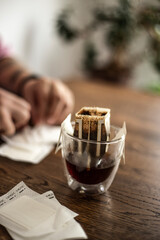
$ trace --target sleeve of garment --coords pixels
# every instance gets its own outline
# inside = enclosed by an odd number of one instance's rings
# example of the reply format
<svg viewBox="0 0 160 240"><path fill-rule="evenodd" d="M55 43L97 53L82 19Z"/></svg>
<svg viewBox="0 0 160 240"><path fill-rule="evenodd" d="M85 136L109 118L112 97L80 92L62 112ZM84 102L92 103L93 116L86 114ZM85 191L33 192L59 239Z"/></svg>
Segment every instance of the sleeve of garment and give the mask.
<svg viewBox="0 0 160 240"><path fill-rule="evenodd" d="M9 49L5 46L4 45L2 42L1 38L0 41L0 58L6 57L9 56Z"/></svg>

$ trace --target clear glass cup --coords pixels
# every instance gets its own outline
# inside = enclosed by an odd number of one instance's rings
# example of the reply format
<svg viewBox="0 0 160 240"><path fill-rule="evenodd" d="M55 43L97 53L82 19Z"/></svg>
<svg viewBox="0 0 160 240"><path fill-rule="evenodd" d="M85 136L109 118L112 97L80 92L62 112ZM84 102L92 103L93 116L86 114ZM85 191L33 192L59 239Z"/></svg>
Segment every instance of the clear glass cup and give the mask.
<svg viewBox="0 0 160 240"><path fill-rule="evenodd" d="M124 149L125 135L121 136L119 139L108 141L101 141L101 142L90 140L80 139L76 137L69 135L66 131L62 130L62 156L64 161L65 173L67 178L68 186L72 189L80 193L90 195L97 194L101 194L108 190L112 183L114 179L117 172ZM120 129L119 127L111 126L110 139L114 139L117 133ZM72 123L72 124L74 128L74 124Z"/></svg>

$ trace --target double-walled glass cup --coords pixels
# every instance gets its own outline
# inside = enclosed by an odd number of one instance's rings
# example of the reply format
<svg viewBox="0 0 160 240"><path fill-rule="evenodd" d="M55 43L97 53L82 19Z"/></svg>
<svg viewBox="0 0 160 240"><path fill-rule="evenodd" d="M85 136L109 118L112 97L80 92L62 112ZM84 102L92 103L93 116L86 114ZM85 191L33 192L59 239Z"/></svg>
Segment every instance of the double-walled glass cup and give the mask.
<svg viewBox="0 0 160 240"><path fill-rule="evenodd" d="M118 139L114 139L120 128L111 125L111 130L110 137L111 141L99 141L101 142L90 140L80 139L76 137L70 135L64 130L62 130L62 156L64 161L65 171L66 176L69 187L77 192L86 194L88 195L105 193L111 185L114 179L118 169L122 155L123 155L125 142L125 134Z"/></svg>

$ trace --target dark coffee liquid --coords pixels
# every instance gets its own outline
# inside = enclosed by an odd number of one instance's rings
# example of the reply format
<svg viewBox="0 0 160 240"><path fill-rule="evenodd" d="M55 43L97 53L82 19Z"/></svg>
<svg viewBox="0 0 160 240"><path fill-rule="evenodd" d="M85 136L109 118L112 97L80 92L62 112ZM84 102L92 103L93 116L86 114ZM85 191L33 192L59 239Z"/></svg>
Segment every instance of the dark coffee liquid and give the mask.
<svg viewBox="0 0 160 240"><path fill-rule="evenodd" d="M65 159L67 168L70 175L77 181L81 183L90 185L93 184L98 184L108 179L109 179L110 176L115 166L113 164L109 166L103 166L95 167L93 166L89 168L76 165L69 159Z"/></svg>

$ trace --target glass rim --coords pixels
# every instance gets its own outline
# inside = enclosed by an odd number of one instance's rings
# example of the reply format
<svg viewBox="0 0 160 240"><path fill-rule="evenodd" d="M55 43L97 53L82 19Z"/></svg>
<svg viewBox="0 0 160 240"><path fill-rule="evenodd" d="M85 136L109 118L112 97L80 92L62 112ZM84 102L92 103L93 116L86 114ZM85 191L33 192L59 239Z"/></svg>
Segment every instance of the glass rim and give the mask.
<svg viewBox="0 0 160 240"><path fill-rule="evenodd" d="M96 144L113 144L118 143L125 140L125 135L123 135L119 138L114 140L102 141L90 140L86 139L82 139L71 135L64 130L62 130L62 133L66 135L72 139L77 141L82 142ZM121 129L120 127L112 125L110 125L111 128L119 130L120 129ZM73 125L75 125L75 123L73 122L70 123Z"/></svg>

